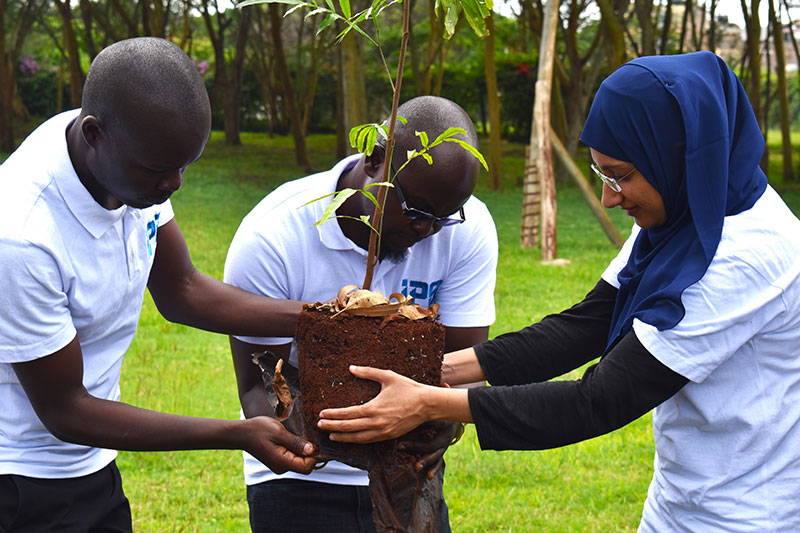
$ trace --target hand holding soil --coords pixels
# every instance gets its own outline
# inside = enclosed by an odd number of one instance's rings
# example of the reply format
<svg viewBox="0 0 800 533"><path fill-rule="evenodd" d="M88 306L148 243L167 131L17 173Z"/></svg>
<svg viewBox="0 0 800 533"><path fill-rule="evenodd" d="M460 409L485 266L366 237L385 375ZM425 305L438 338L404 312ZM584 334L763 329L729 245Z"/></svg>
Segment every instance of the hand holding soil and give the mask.
<svg viewBox="0 0 800 533"><path fill-rule="evenodd" d="M273 418L261 416L241 421L249 429L244 432L246 436L246 442L242 447L276 473L283 473L290 470L298 473L307 474L312 471L317 461L311 456L315 451L314 446L309 442L286 430L282 424Z"/></svg>
<svg viewBox="0 0 800 533"><path fill-rule="evenodd" d="M357 377L381 383L381 391L379 395L363 405L334 409L324 409L319 415L318 429L331 432L329 439L342 442L371 443L399 437L406 434L421 424L430 420L445 420L470 421L466 389L451 389L424 385L391 371L367 367L350 366L350 372ZM448 406L456 407L453 409L441 409ZM463 414L466 405L466 418Z"/></svg>

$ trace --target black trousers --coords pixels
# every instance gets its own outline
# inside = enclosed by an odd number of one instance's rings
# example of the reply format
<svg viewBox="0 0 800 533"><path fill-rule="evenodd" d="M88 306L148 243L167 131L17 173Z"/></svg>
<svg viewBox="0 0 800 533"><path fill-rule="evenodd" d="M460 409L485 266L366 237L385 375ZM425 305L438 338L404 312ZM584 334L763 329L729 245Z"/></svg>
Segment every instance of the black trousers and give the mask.
<svg viewBox="0 0 800 533"><path fill-rule="evenodd" d="M247 496L250 512L250 524L252 533L375 533L376 529L372 517L372 505L368 487L331 484L293 479L282 479L269 481L254 485L247 486ZM440 533L450 533L448 510L445 502L442 502Z"/></svg>
<svg viewBox="0 0 800 533"><path fill-rule="evenodd" d="M44 479L13 475L0 475L0 533L47 532L78 533L111 533L132 532L132 521L129 503L123 491L121 477L114 461L96 473L76 478L56 479Z"/></svg>

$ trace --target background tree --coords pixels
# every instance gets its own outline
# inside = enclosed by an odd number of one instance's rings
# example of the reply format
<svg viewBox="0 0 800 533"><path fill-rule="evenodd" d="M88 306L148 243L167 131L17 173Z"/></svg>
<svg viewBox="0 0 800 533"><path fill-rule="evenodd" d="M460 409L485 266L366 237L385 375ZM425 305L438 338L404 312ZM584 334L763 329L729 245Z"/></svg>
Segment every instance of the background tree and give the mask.
<svg viewBox="0 0 800 533"><path fill-rule="evenodd" d="M47 2L38 0L16 1L0 0L0 150L8 152L12 151L15 146L13 129L15 109L22 114L21 102L18 98L16 75L23 46L33 27L35 22L42 14Z"/></svg>
<svg viewBox="0 0 800 533"><path fill-rule="evenodd" d="M201 14L214 50L214 84L212 90L212 106L221 103L223 110L224 131L226 144L233 145L241 144L240 136L241 108L241 92L247 35L251 24L251 10L234 10L221 11L217 1L201 0ZM231 33L234 46L232 57L228 60L226 52L226 37Z"/></svg>

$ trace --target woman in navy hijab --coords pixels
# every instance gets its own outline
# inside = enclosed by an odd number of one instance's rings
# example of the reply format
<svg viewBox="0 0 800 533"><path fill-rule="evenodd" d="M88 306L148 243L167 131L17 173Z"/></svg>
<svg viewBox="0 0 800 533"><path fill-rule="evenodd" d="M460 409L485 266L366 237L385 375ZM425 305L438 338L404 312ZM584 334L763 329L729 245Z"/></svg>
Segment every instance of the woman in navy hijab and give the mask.
<svg viewBox="0 0 800 533"><path fill-rule="evenodd" d="M645 57L626 63L604 81L597 92L580 139L591 151L594 172L603 180L603 205L624 209L635 221L631 236L583 301L524 329L446 356L442 379L450 385L486 380L493 386L465 389L428 387L381 369L353 368L354 375L382 383L382 394L363 406L322 411L320 426L338 441L370 442L398 436L428 420L474 422L482 449L541 449L566 445L613 431L652 410L656 452L654 474L643 510L639 531L800 531L800 222L771 187L759 166L765 142L740 81L721 59L708 51L682 55ZM579 380L547 381L600 357Z"/></svg>

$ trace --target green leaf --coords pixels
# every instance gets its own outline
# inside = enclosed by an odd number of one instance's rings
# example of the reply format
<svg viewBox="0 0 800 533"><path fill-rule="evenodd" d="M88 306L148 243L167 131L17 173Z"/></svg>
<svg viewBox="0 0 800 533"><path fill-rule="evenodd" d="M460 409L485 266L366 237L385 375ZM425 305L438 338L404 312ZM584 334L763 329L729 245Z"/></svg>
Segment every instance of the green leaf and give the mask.
<svg viewBox="0 0 800 533"><path fill-rule="evenodd" d="M306 3L302 0L244 0L244 1L237 3L235 7L240 8L252 5L267 3L277 3L293 5L303 4ZM316 5L313 6L316 7Z"/></svg>
<svg viewBox="0 0 800 533"><path fill-rule="evenodd" d="M349 0L339 0L340 7L344 16L344 17L349 18L351 17L351 8Z"/></svg>
<svg viewBox="0 0 800 533"><path fill-rule="evenodd" d="M316 33L317 37L318 36L328 27L335 22L336 18L333 14L329 14L323 21L320 25Z"/></svg>
<svg viewBox="0 0 800 533"><path fill-rule="evenodd" d="M428 147L428 137L427 132L423 131L415 131L415 134L418 136L423 147L426 148Z"/></svg>
<svg viewBox="0 0 800 533"><path fill-rule="evenodd" d="M433 164L433 160L431 156L428 152L424 152L420 154L427 162L430 166L431 165Z"/></svg>
<svg viewBox="0 0 800 533"><path fill-rule="evenodd" d="M469 152L478 159L484 168L488 171L488 165L485 160L481 153L474 147L465 141L457 138L452 137L444 140L444 142L454 142L458 144L463 148Z"/></svg>
<svg viewBox="0 0 800 533"><path fill-rule="evenodd" d="M331 15L338 18L338 14L332 13L327 9L323 7L319 7L307 13L303 18L308 18L321 13L328 13L330 17ZM284 17L288 16L297 9L304 6L297 6L292 8L285 13Z"/></svg>
<svg viewBox="0 0 800 533"><path fill-rule="evenodd" d="M345 201L358 191L357 189L346 188L333 194L334 198L324 211L321 219L313 225L317 226L336 216L335 212ZM331 195L326 195L315 200L310 201L303 205L305 205L317 201Z"/></svg>
<svg viewBox="0 0 800 533"><path fill-rule="evenodd" d="M450 127L437 137L431 145L431 147L435 146L448 139L460 134L467 138L466 132L463 128L455 127Z"/></svg>
<svg viewBox="0 0 800 533"><path fill-rule="evenodd" d="M398 115L396 116L396 120L400 121L403 125L407 125L408 122L406 118L402 116ZM387 129L387 136L388 134L388 127Z"/></svg>
<svg viewBox="0 0 800 533"><path fill-rule="evenodd" d="M488 10L486 10L485 5L481 4L478 0L461 0L461 4L466 18L468 22L478 36L482 38L486 36L488 32L484 20L488 15Z"/></svg>
<svg viewBox="0 0 800 533"><path fill-rule="evenodd" d="M447 39L451 38L454 34L455 30L455 26L457 22L458 18L458 8L455 4L451 4L446 9L445 19L444 23L445 31L445 36Z"/></svg>

